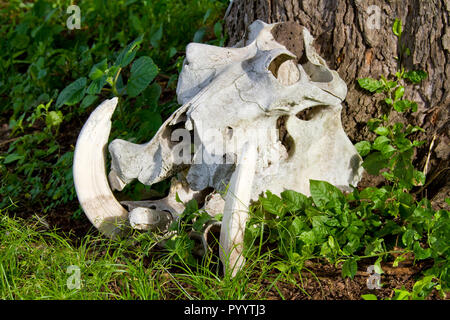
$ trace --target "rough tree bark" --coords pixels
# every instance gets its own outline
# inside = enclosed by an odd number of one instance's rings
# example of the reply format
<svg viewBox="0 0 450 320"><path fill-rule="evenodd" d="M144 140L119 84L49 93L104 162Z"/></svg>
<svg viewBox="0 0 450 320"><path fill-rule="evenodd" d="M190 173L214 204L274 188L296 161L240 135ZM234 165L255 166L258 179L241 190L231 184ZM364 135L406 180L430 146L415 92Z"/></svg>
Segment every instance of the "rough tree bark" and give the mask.
<svg viewBox="0 0 450 320"><path fill-rule="evenodd" d="M427 186L421 193L431 199L435 208L445 207L445 197L450 197L449 174L449 162L450 146L449 131L450 127L449 114L450 99L449 90L450 66L449 62L450 40L450 0L233 0L225 19L226 28L230 37L228 45L232 46L244 36L248 25L258 19L268 23L293 21L308 28L316 39L315 45L321 55L332 69L336 70L348 85L348 93L343 107L342 118L345 131L354 143L373 138L372 134L366 128L367 120L380 114L380 106L376 103L381 97L369 95L358 87L356 79L366 77L377 78L381 75L395 74L398 69L398 61L394 58L398 55L397 39L391 30L395 18L400 18L403 23L402 41L412 52L403 62L406 70L426 70L429 78L419 85L407 85L405 94L406 98L416 101L419 106L418 112L395 119L419 125L426 129L426 133L416 137L427 142L417 151L415 163L417 169L423 169L434 137L427 176ZM376 185L381 180L366 176L361 183L365 185ZM377 9L380 18L376 20Z"/></svg>

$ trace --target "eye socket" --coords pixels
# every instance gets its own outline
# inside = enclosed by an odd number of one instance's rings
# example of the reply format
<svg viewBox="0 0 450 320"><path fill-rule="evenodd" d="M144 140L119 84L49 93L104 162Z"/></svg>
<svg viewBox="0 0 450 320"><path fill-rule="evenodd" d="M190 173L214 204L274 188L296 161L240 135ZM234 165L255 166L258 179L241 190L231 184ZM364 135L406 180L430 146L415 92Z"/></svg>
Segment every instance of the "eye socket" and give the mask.
<svg viewBox="0 0 450 320"><path fill-rule="evenodd" d="M278 78L278 74L280 66L285 62L289 60L293 60L294 58L286 54L281 54L279 55L271 61L268 67L268 70L273 74L275 78Z"/></svg>
<svg viewBox="0 0 450 320"><path fill-rule="evenodd" d="M284 85L290 85L298 81L300 77L300 73L296 64L296 59L290 55L284 54L280 54L269 63L268 69L279 82Z"/></svg>

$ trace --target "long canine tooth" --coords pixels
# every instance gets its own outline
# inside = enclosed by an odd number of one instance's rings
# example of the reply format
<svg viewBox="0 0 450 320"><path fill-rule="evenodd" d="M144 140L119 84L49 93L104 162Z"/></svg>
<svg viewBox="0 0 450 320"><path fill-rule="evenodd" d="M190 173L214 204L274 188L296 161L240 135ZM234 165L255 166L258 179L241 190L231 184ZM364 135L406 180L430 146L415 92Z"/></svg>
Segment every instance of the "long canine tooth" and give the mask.
<svg viewBox="0 0 450 320"><path fill-rule="evenodd" d="M233 278L246 261L242 254L243 248L245 229L248 216L248 208L251 198L252 185L255 173L257 156L257 150L255 145L247 141L243 146L237 167L231 178L228 190L225 199L225 204L220 235L220 249L219 254L224 267L224 273L230 272Z"/></svg>
<svg viewBox="0 0 450 320"><path fill-rule="evenodd" d="M128 213L115 198L109 186L106 174L105 161L105 153L111 126L111 118L116 106L118 102L118 98L113 98L102 103L94 110L83 127L77 141L74 154L73 167L73 175L76 192L80 203L86 215L94 226L103 233L109 236L114 236L118 235L123 231L123 227L127 222Z"/></svg>

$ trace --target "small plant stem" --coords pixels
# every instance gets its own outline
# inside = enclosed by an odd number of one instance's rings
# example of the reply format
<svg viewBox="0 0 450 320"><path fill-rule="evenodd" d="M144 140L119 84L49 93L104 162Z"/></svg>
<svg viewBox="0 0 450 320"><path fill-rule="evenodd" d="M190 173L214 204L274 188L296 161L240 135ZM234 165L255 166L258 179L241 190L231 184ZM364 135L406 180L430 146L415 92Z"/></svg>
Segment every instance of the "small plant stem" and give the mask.
<svg viewBox="0 0 450 320"><path fill-rule="evenodd" d="M362 256L358 256L359 259L363 259L377 257L386 255L390 254L401 253L408 253L404 251L406 250L390 250L392 251L387 251L380 253L370 255Z"/></svg>
<svg viewBox="0 0 450 320"><path fill-rule="evenodd" d="M117 90L116 86L118 77L120 73L122 68L119 68L114 78L112 85L112 91L114 95L118 97L120 96Z"/></svg>
<svg viewBox="0 0 450 320"><path fill-rule="evenodd" d="M114 78L112 85L112 90L113 94L117 97L120 97L120 95L118 91L117 90L116 83L117 85L117 80L122 68L119 68ZM119 116L120 120L122 120L124 119L121 100L120 98L118 102Z"/></svg>
<svg viewBox="0 0 450 320"><path fill-rule="evenodd" d="M426 175L428 171L428 167L431 154L432 148L433 148L436 137L436 132L433 136L433 138L430 144L429 152L428 153L426 162L423 170L423 174Z"/></svg>

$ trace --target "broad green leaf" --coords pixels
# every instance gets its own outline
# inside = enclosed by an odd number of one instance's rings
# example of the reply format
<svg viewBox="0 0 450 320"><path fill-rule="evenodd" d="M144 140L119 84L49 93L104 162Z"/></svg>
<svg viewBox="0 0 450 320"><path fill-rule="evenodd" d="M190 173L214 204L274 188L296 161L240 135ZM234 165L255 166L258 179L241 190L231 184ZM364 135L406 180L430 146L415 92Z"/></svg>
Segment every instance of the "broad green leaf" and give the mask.
<svg viewBox="0 0 450 320"><path fill-rule="evenodd" d="M149 136L147 135L156 133L162 124L162 119L160 113L154 112L147 112L145 113L149 115L143 119L147 119L145 121L141 122L138 133L137 133L136 137L144 140Z"/></svg>
<svg viewBox="0 0 450 320"><path fill-rule="evenodd" d="M382 126L378 127L373 131L376 133L381 136L387 136L389 133L389 128Z"/></svg>
<svg viewBox="0 0 450 320"><path fill-rule="evenodd" d="M260 202L263 206L264 210L272 214L280 217L284 215L287 208L286 206L280 198L269 191L266 191L266 197L260 197Z"/></svg>
<svg viewBox="0 0 450 320"><path fill-rule="evenodd" d="M291 226L295 235L299 235L306 227L305 221L304 223L300 218L296 217L292 220Z"/></svg>
<svg viewBox="0 0 450 320"><path fill-rule="evenodd" d="M316 239L315 234L312 229L309 231L305 231L300 234L299 239L305 243L306 244L314 244Z"/></svg>
<svg viewBox="0 0 450 320"><path fill-rule="evenodd" d="M382 257L380 257L375 261L374 265L374 269L375 273L382 274L384 274L384 270L383 272L381 265Z"/></svg>
<svg viewBox="0 0 450 320"><path fill-rule="evenodd" d="M383 247L382 245L384 241L384 239L376 239L374 240L365 246L364 253L366 255L373 255L379 253L383 251Z"/></svg>
<svg viewBox="0 0 450 320"><path fill-rule="evenodd" d="M202 214L198 217L196 219L192 226L194 230L199 232L202 231L203 227L204 224L210 220L211 220L211 218L207 213L203 213L205 214Z"/></svg>
<svg viewBox="0 0 450 320"><path fill-rule="evenodd" d="M358 79L358 84L359 82L360 87L373 93L380 89L382 89L384 86L382 81L376 80L372 78L361 78L363 79Z"/></svg>
<svg viewBox="0 0 450 320"><path fill-rule="evenodd" d="M288 272L290 270L290 266L288 264L281 261L277 261L279 262L275 262L272 266L278 270L284 273Z"/></svg>
<svg viewBox="0 0 450 320"><path fill-rule="evenodd" d="M116 60L115 63L116 66L122 68L126 67L134 58L136 54L136 52L140 44L142 43L143 39L143 35L140 35L139 37L132 42L125 48L121 51Z"/></svg>
<svg viewBox="0 0 450 320"><path fill-rule="evenodd" d="M394 99L397 100L398 100L403 97L404 93L405 90L403 86L399 86L396 90L394 94Z"/></svg>
<svg viewBox="0 0 450 320"><path fill-rule="evenodd" d="M94 95L89 95L89 94L85 96L85 97L81 103L80 107L83 109L87 108L93 104L98 98L98 97Z"/></svg>
<svg viewBox="0 0 450 320"><path fill-rule="evenodd" d="M107 63L107 59L105 57L105 59L98 63L94 65L91 69L90 74L89 72L89 77L91 80L95 80L104 76L105 72L106 71L108 67Z"/></svg>
<svg viewBox="0 0 450 320"><path fill-rule="evenodd" d="M411 293L406 290L396 289L394 289L394 293L395 292L393 299L392 297L392 300L409 300L411 296Z"/></svg>
<svg viewBox="0 0 450 320"><path fill-rule="evenodd" d="M136 107L140 107L147 106L152 111L156 111L157 109L159 99L162 91L160 86L158 83L154 82L144 90L136 99Z"/></svg>
<svg viewBox="0 0 450 320"><path fill-rule="evenodd" d="M416 126L408 125L406 129L406 132L405 132L408 136L409 134L419 131L424 132L426 131L422 128L418 126Z"/></svg>
<svg viewBox="0 0 450 320"><path fill-rule="evenodd" d="M361 298L364 300L377 300L377 296L373 294L363 294L365 295L361 295Z"/></svg>
<svg viewBox="0 0 450 320"><path fill-rule="evenodd" d="M25 157L26 156L13 153L14 154L8 154L10 155L6 156L3 162L4 164L8 164L14 162L18 160L21 160L25 158Z"/></svg>
<svg viewBox="0 0 450 320"><path fill-rule="evenodd" d="M376 150L381 151L381 150L384 146L389 144L390 140L388 137L384 136L380 136L376 138L373 144L373 148Z"/></svg>
<svg viewBox="0 0 450 320"><path fill-rule="evenodd" d="M93 80L87 89L87 93L90 95L94 95L99 94L104 86L106 85L107 81L107 77L106 75L102 75L102 76Z"/></svg>
<svg viewBox="0 0 450 320"><path fill-rule="evenodd" d="M391 220L387 220L385 224L381 229L382 230L377 231L375 234L376 237L383 237L387 235L394 235L400 233L402 230L400 226L393 221Z"/></svg>
<svg viewBox="0 0 450 320"><path fill-rule="evenodd" d="M413 300L424 300L429 294L436 284L436 283L432 282L432 281L435 276L433 275L428 275L423 278L415 283L413 287L412 294L413 292Z"/></svg>
<svg viewBox="0 0 450 320"><path fill-rule="evenodd" d="M349 234L347 235L348 241L346 245L345 245L343 249L346 254L352 254L359 248L360 244L360 240L359 236L353 234Z"/></svg>
<svg viewBox="0 0 450 320"><path fill-rule="evenodd" d="M371 146L370 142L366 141L361 141L357 143L356 142L355 147L356 149L362 158L363 157L370 153L371 147Z"/></svg>
<svg viewBox="0 0 450 320"><path fill-rule="evenodd" d="M402 21L398 18L396 18L393 25L392 29L395 36L400 37L402 33Z"/></svg>
<svg viewBox="0 0 450 320"><path fill-rule="evenodd" d="M155 31L157 32L153 33L150 39L150 41L151 45L155 48L159 48L160 42L162 38L163 34L163 27L162 25Z"/></svg>
<svg viewBox="0 0 450 320"><path fill-rule="evenodd" d="M143 56L134 62L131 69L131 75L128 81L127 86L127 92L130 97L135 97L141 93L150 83L156 76L159 71L157 66L156 66L151 58L147 56Z"/></svg>
<svg viewBox="0 0 450 320"><path fill-rule="evenodd" d="M87 79L84 77L82 77L73 82L64 89L62 90L57 99L56 104L56 108L58 108L64 104L65 104L70 106L76 104L82 100L85 94L86 89L86 85Z"/></svg>
<svg viewBox="0 0 450 320"><path fill-rule="evenodd" d="M414 255L415 259L419 260L423 260L429 258L431 255L431 250L430 248L424 249L421 246L418 241L415 241L413 247Z"/></svg>
<svg viewBox="0 0 450 320"><path fill-rule="evenodd" d="M420 235L415 230L411 229L407 229L402 236L402 241L405 246L409 247L413 245L414 240L418 240L420 237Z"/></svg>
<svg viewBox="0 0 450 320"><path fill-rule="evenodd" d="M341 204L345 202L345 198L340 190L336 187L326 181L310 180L310 193L313 200L317 207L324 208L329 202L333 201L337 201L341 203Z"/></svg>
<svg viewBox="0 0 450 320"><path fill-rule="evenodd" d="M388 158L392 156L395 152L396 150L392 145L388 144L384 145L383 145L380 150L382 155L386 158Z"/></svg>
<svg viewBox="0 0 450 320"><path fill-rule="evenodd" d="M286 190L280 193L281 197L288 205L290 210L295 211L304 209L307 204L308 206L308 197L302 194L292 190Z"/></svg>
<svg viewBox="0 0 450 320"><path fill-rule="evenodd" d="M412 101L406 100L398 100L400 101L396 101L393 106L396 111L399 112L404 112L410 109L414 112L417 111L417 103Z"/></svg>
<svg viewBox="0 0 450 320"><path fill-rule="evenodd" d="M168 52L168 58L171 58L177 53L177 49L175 47L171 47Z"/></svg>
<svg viewBox="0 0 450 320"><path fill-rule="evenodd" d="M413 146L410 140L401 136L399 137L394 139L393 144L398 148L400 152L404 152L411 149Z"/></svg>
<svg viewBox="0 0 450 320"><path fill-rule="evenodd" d="M403 78L407 79L412 82L416 84L420 83L421 81L426 79L428 76L428 75L425 71L421 70L415 70L413 71L409 71L405 73L404 72Z"/></svg>
<svg viewBox="0 0 450 320"><path fill-rule="evenodd" d="M216 38L220 38L222 35L223 27L222 29L222 25L218 20L214 26L214 33L216 37Z"/></svg>
<svg viewBox="0 0 450 320"><path fill-rule="evenodd" d="M388 165L388 160L379 152L374 152L367 156L364 161L362 165L367 171L370 174L374 175L378 175L380 170L387 167Z"/></svg>
<svg viewBox="0 0 450 320"><path fill-rule="evenodd" d="M22 34L18 34L14 36L10 42L11 46L17 49L24 49L28 46L30 39L28 36Z"/></svg>
<svg viewBox="0 0 450 320"><path fill-rule="evenodd" d="M183 211L183 215L188 215L198 211L198 204L196 200L194 199L191 200L185 204L185 210Z"/></svg>
<svg viewBox="0 0 450 320"><path fill-rule="evenodd" d="M393 173L395 176L404 187L408 189L412 187L414 168L412 164L413 148L403 152L398 153L393 159L395 163Z"/></svg>
<svg viewBox="0 0 450 320"><path fill-rule="evenodd" d="M386 89L392 89L396 87L398 83L396 82L398 81L387 81L386 84Z"/></svg>
<svg viewBox="0 0 450 320"><path fill-rule="evenodd" d="M313 226L312 230L315 235L316 240L319 239L325 239L329 234L327 223L329 219L326 215L318 215L320 216L316 216L312 217L312 226Z"/></svg>
<svg viewBox="0 0 450 320"><path fill-rule="evenodd" d="M383 121L379 119L375 119L374 118L370 119L367 123L367 126L369 130L374 131L382 122Z"/></svg>
<svg viewBox="0 0 450 320"><path fill-rule="evenodd" d="M352 279L353 279L357 272L357 261L355 258L351 258L346 260L345 260L342 267L342 277L344 278L349 277Z"/></svg>

